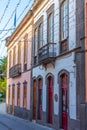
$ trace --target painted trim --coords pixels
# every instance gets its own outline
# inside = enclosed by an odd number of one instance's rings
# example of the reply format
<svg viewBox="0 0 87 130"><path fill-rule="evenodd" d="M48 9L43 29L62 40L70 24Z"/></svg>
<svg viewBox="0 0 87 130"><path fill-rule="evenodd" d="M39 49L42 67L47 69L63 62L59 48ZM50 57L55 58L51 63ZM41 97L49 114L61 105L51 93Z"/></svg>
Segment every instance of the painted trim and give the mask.
<svg viewBox="0 0 87 130"><path fill-rule="evenodd" d="M49 21L48 23L50 14L53 14L52 16L53 18L52 23L53 21L53 26L52 27L53 31L53 35L52 39L53 41L51 42L54 42L54 5L53 3L46 12L47 12L47 44L49 41L49 36L48 38L49 34L49 31L48 33L49 29Z"/></svg>
<svg viewBox="0 0 87 130"><path fill-rule="evenodd" d="M26 79L23 83L25 86L27 83Z"/></svg>
<svg viewBox="0 0 87 130"><path fill-rule="evenodd" d="M17 85L20 85L22 83L18 82Z"/></svg>
<svg viewBox="0 0 87 130"><path fill-rule="evenodd" d="M58 73L58 77L59 89L59 128L61 128L62 122L62 114L61 116L62 112L62 108L60 107L62 107L61 102L61 80L60 76L64 74L66 74L68 78L68 82L67 85L68 83L67 92L67 98L68 104L67 102L68 107L67 105L68 113L68 127L69 125L69 118L70 120L69 116L69 112L70 114L69 109L69 78L70 76L68 71L64 69L62 70Z"/></svg>
<svg viewBox="0 0 87 130"><path fill-rule="evenodd" d="M69 18L69 1L68 0L60 0L59 3L59 13L60 11L59 20L60 18L59 22L59 26L60 24L59 29L59 40L60 38L59 43L60 43L59 46L59 51L58 51L60 55L63 54L64 54L69 51L69 19L68 22L68 35L66 39L63 39L67 41L67 50L65 52L61 52L61 41L62 43L61 36L61 10L62 4L66 1L67 1L68 5L68 20Z"/></svg>
<svg viewBox="0 0 87 130"><path fill-rule="evenodd" d="M48 73L45 78L46 90L46 120L47 124L52 125L53 125L54 121L53 119L54 115L54 75L52 73ZM53 83L53 87L52 85L53 89L53 94L52 105L53 103L52 108L52 113L53 111L52 116L52 124L49 124L48 121L48 101L47 103L48 99L48 78L51 77L52 77Z"/></svg>
<svg viewBox="0 0 87 130"><path fill-rule="evenodd" d="M37 78L37 89L36 87L37 91L36 89L37 93L37 99L38 99L39 94L38 93L38 87L39 83L38 85L39 79L41 79L42 85L42 100L43 98L43 78L40 74ZM38 100L37 101L37 120L39 120L42 121L43 117L44 116L42 115L42 119L41 120L39 119L38 118L38 113L39 115L38 110L39 109L38 106L39 105ZM42 114L43 114L43 100L42 101Z"/></svg>

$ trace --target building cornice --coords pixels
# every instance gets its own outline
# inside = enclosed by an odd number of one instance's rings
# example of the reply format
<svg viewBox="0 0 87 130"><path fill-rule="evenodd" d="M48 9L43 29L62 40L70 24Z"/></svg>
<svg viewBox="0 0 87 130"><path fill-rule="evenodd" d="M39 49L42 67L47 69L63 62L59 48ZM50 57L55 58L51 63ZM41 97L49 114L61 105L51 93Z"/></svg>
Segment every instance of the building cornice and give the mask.
<svg viewBox="0 0 87 130"><path fill-rule="evenodd" d="M7 38L6 40L6 44L5 44L7 48L9 46L12 41L18 33L24 26L28 20L32 17L33 14L31 10L29 10L29 11L25 16L21 22L12 34L12 35Z"/></svg>
<svg viewBox="0 0 87 130"><path fill-rule="evenodd" d="M14 31L11 36L10 36L6 38L6 42L5 46L8 47L12 41L13 41L15 37L19 32L25 25L29 20L32 16L33 18L33 15L37 8L44 0L40 1L42 0L35 0L32 6L23 19L18 26Z"/></svg>

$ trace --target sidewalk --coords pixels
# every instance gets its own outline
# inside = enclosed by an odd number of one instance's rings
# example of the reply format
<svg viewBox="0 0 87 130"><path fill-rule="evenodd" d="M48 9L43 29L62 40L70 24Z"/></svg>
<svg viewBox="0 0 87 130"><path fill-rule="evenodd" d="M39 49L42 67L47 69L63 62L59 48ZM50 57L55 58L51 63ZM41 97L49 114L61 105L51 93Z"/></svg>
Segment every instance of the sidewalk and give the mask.
<svg viewBox="0 0 87 130"><path fill-rule="evenodd" d="M3 102L1 103L0 104L0 113L2 114L6 114L6 104L7 103Z"/></svg>
<svg viewBox="0 0 87 130"><path fill-rule="evenodd" d="M10 122L10 124L6 124L7 125L9 125L7 126L13 130L55 130L51 128L46 126L40 125L34 122L32 122L19 118L12 115L6 114L0 114L0 116L2 119L2 121L5 121L5 124L6 122L7 121L9 120ZM17 126L17 127L16 128L16 126Z"/></svg>

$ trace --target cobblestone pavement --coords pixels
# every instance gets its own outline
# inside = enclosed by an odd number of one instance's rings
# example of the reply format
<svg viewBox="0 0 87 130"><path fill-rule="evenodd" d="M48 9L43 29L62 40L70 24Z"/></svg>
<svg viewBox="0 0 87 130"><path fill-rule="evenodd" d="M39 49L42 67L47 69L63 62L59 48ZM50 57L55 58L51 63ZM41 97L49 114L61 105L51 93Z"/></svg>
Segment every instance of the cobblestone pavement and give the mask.
<svg viewBox="0 0 87 130"><path fill-rule="evenodd" d="M7 114L0 114L0 130L52 130L54 129L44 126L40 125L36 123L27 121L14 116Z"/></svg>

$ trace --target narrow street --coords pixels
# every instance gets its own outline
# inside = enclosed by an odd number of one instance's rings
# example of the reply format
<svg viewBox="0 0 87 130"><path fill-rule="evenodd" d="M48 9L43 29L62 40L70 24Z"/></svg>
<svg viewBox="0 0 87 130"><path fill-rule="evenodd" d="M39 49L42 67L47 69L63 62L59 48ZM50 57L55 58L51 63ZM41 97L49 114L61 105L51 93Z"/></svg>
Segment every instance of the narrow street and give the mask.
<svg viewBox="0 0 87 130"><path fill-rule="evenodd" d="M52 130L54 129L44 126L42 126L36 123L27 121L16 117L14 116L12 116L8 114L0 114L0 130Z"/></svg>

